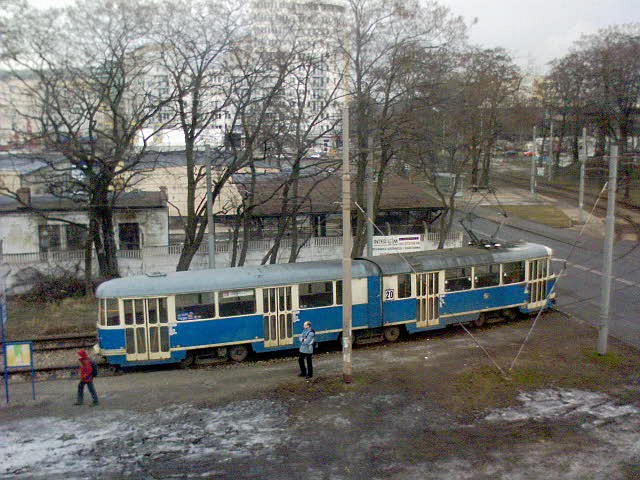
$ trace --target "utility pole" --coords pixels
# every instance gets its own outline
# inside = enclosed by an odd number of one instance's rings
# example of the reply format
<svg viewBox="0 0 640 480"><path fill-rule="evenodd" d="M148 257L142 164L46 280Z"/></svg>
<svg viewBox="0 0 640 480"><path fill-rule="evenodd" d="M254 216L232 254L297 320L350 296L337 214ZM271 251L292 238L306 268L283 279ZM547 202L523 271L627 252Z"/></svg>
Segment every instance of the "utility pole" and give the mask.
<svg viewBox="0 0 640 480"><path fill-rule="evenodd" d="M535 178L536 172L536 125L533 128L533 137L532 154L531 158L530 177L530 192L535 195L536 191L536 176Z"/></svg>
<svg viewBox="0 0 640 480"><path fill-rule="evenodd" d="M579 219L582 224L586 223L586 218L583 206L584 200L585 175L586 163L588 157L587 150L587 145L586 128L583 128L582 137L583 151L579 158L580 162L580 169L579 192L578 202L579 214L580 215Z"/></svg>
<svg viewBox="0 0 640 480"><path fill-rule="evenodd" d="M342 152L343 156L342 175L342 216L343 244L343 274L342 289L343 311L342 346L343 354L343 381L348 384L352 382L352 361L351 357L352 349L352 265L351 254L352 248L351 229L350 158L349 145L350 141L349 124L349 97L350 81L349 70L350 66L349 57L350 48L348 35L346 40L345 69L345 94L342 115L343 119Z"/></svg>
<svg viewBox="0 0 640 480"><path fill-rule="evenodd" d="M212 192L212 181L211 164L212 160L208 144L205 148L206 174L207 202L208 241L208 267L211 269L215 268L215 234L213 217Z"/></svg>
<svg viewBox="0 0 640 480"><path fill-rule="evenodd" d="M604 252L602 286L601 307L597 351L601 355L606 354L609 328L610 301L611 295L613 253L614 245L616 196L617 182L618 150L618 145L613 142L610 146L607 210L605 233Z"/></svg>
<svg viewBox="0 0 640 480"><path fill-rule="evenodd" d="M368 139L368 151L367 184L367 215L368 219L367 222L367 256L369 257L373 256L374 214L374 191L373 187L374 179L373 156L373 137L370 135Z"/></svg>
<svg viewBox="0 0 640 480"><path fill-rule="evenodd" d="M551 118L550 122L550 126L549 147L549 153L548 166L547 179L550 180L552 179L552 170L554 162L553 153L553 138L554 130L553 126L553 121Z"/></svg>

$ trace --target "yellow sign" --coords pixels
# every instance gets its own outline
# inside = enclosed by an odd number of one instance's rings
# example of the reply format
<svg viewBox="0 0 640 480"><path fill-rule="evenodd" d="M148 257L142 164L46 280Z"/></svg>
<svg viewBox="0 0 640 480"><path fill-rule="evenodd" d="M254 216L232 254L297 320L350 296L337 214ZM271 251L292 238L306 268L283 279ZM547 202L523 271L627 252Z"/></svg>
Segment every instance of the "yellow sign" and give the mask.
<svg viewBox="0 0 640 480"><path fill-rule="evenodd" d="M13 368L14 367L27 367L31 366L31 351L29 342L24 344L7 344L6 349L7 367Z"/></svg>

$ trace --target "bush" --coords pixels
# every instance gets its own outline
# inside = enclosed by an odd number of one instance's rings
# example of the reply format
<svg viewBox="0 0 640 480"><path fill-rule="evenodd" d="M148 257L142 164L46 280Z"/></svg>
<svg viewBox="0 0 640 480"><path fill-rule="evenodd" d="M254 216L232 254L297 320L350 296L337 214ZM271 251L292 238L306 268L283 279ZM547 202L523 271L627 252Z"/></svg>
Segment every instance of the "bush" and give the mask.
<svg viewBox="0 0 640 480"><path fill-rule="evenodd" d="M56 267L47 272L42 272L34 268L28 268L21 271L16 275L16 287L27 291L21 296L24 301L36 303L60 303L64 298L75 297L80 297L85 295L85 284L78 266L74 270L65 269L61 267Z"/></svg>

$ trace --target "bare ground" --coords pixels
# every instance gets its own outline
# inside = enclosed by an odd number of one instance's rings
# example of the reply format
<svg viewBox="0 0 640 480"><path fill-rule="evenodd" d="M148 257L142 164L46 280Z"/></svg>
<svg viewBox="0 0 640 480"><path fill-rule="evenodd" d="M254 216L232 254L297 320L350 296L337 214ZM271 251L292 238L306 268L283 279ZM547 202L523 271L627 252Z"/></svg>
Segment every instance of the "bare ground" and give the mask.
<svg viewBox="0 0 640 480"><path fill-rule="evenodd" d="M354 349L354 383L345 386L341 378L342 355L336 349L316 356L316 378L309 383L297 377L297 361L291 356L262 357L252 362L186 370L162 368L97 379L102 405L96 409L71 406L75 382L67 379L39 383L39 400L30 401L28 383L12 385L15 404L0 409L0 437L20 439L20 450L0 443L0 476L7 478L52 478L59 474L69 478L222 478L435 479L604 478L608 480L640 478L640 357L637 351L612 340L608 356L595 355L596 331L556 312L542 316L514 369L504 378L466 333L458 329L416 336L395 344ZM474 330L478 340L506 372L533 321L527 319Z"/></svg>

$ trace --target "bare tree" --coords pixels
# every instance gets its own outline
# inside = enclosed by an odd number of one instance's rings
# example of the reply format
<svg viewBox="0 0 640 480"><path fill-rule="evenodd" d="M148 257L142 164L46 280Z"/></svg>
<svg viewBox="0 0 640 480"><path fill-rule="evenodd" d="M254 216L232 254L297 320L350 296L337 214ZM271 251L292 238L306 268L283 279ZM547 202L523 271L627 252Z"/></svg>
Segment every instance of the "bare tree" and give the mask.
<svg viewBox="0 0 640 480"><path fill-rule="evenodd" d="M350 90L353 100L356 178L355 194L356 200L361 206L365 204L365 178L367 169L369 137L373 135L380 144L377 166L378 181L373 210L377 211L385 173L394 155L392 136L398 132L397 113L415 91L417 82L424 82L424 77L416 66L428 63L427 58L463 39L465 30L463 22L458 18L452 17L447 9L437 4L417 1L401 4L397 2L384 0L350 0L348 4L351 32L349 45L343 45L343 49L350 61L352 76ZM353 255L360 255L365 245L366 217L358 210Z"/></svg>
<svg viewBox="0 0 640 480"><path fill-rule="evenodd" d="M231 86L227 83L233 80L226 74L224 66L234 44L241 21L239 17L244 10L237 1L190 0L186 1L171 1L163 4L160 23L157 35L163 69L170 79L170 84L175 90L175 101L170 105L176 128L182 132L185 144L187 199L186 212L179 212L185 233L183 248L176 270L188 270L192 260L199 248L207 228L206 202L202 186L205 176L205 162L211 162L215 173L214 202L236 169L237 162L228 163L229 157L220 154L223 144L211 135L217 119L224 118L231 106ZM210 156L197 163L196 152L199 146L201 150L205 146L212 146Z"/></svg>
<svg viewBox="0 0 640 480"><path fill-rule="evenodd" d="M120 192L135 183L139 177L148 139L155 131L142 135L142 131L170 99L172 94L160 97L148 74L157 60L152 50L147 49L152 24L149 14L152 5L146 1L81 1L69 8L43 11L28 11L15 20L16 24L8 41L8 57L12 75L20 82L27 101L20 105L31 105L18 111L25 122L35 126L34 131L19 132L29 145L37 144L45 151L57 155L42 155L41 160L47 167L43 182L52 194L70 199L87 207L89 219L88 233L97 253L101 276L108 278L119 276L114 234L113 209ZM86 269L87 275L91 272L90 265Z"/></svg>

